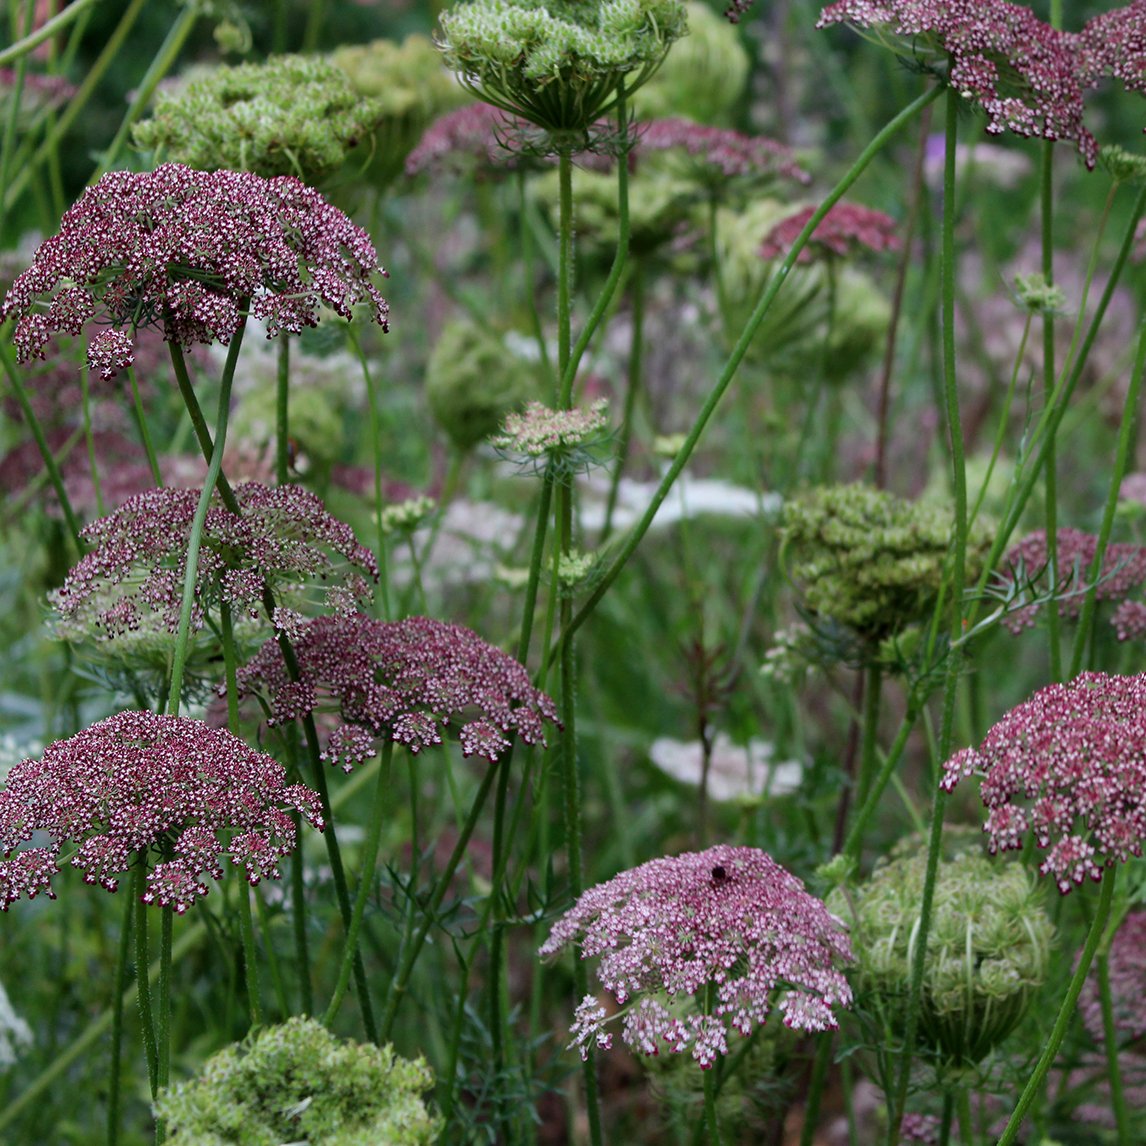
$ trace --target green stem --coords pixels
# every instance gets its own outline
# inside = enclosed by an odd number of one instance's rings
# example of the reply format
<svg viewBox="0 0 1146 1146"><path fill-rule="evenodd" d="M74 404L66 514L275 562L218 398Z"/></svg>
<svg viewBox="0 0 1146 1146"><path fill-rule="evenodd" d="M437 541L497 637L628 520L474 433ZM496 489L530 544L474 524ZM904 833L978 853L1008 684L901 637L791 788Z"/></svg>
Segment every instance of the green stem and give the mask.
<svg viewBox="0 0 1146 1146"><path fill-rule="evenodd" d="M164 485L161 471L148 427L135 372L133 368L128 368L127 373L130 383L132 398L132 412L141 443L144 449L153 481L158 489Z"/></svg>
<svg viewBox="0 0 1146 1146"><path fill-rule="evenodd" d="M4 190L3 205L6 211L14 205L44 160L56 156L58 143L87 104L109 67L117 61L121 63L124 57L123 45L132 27L146 6L148 0L130 0L118 24L65 110L54 124L28 163L22 167ZM11 49L0 54L0 66L4 63ZM78 0L72 8L79 9L81 5ZM48 25L44 25L36 35L40 35Z"/></svg>
<svg viewBox="0 0 1146 1146"><path fill-rule="evenodd" d="M132 127L146 108L161 80L168 74L194 27L199 15L198 7L192 3L183 6L178 16L172 24L164 41L143 78L135 88L130 105L115 136L101 158L99 165L88 180L89 186L95 183L115 165Z"/></svg>
<svg viewBox="0 0 1146 1146"><path fill-rule="evenodd" d="M1068 679L1073 679L1081 670L1087 641L1093 630L1097 603L1098 584L1117 509L1122 480L1128 465L1137 425L1138 405L1146 362L1146 327L1140 327L1135 361L1122 412L1115 460L1094 555L1086 577L1089 585L1081 610L1072 652ZM1053 614L1058 611L1052 603L1047 613Z"/></svg>
<svg viewBox="0 0 1146 1146"><path fill-rule="evenodd" d="M230 410L230 397L235 368L245 329L245 317L233 336L229 346L220 386L215 432L209 451L205 450L208 468L189 536L180 616L173 658L171 681L167 705L168 713L178 715L185 667L191 640L191 618L196 596L196 584L199 554L205 522L211 499L220 476ZM245 303L239 309L245 313Z"/></svg>
<svg viewBox="0 0 1146 1146"><path fill-rule="evenodd" d="M1076 1012L1078 999L1105 928L1110 911L1118 868L1112 866L1104 872L1100 887L1100 897L1083 950L1074 971L1054 1025L1038 1062L1023 1091L997 1146L1013 1146L1027 1112L1040 1090Z"/></svg>
<svg viewBox="0 0 1146 1146"><path fill-rule="evenodd" d="M716 1088L712 1069L704 1069L703 1074L705 1121L707 1128L709 1146L723 1146L723 1137L720 1130L718 1114L716 1104Z"/></svg>
<svg viewBox="0 0 1146 1146"><path fill-rule="evenodd" d="M1109 948L1099 951L1096 964L1099 996L1103 1022L1103 1042L1107 1065L1107 1072L1111 1095L1111 1104L1115 1117L1118 1146L1130 1146L1131 1141L1117 1043L1117 1029L1114 1021L1109 972Z"/></svg>
<svg viewBox="0 0 1146 1146"><path fill-rule="evenodd" d="M0 66L5 66L25 56L38 46L55 36L76 19L98 0L74 0L68 6L45 22L37 29L4 49L0 53Z"/></svg>
<svg viewBox="0 0 1146 1146"><path fill-rule="evenodd" d="M107 1136L108 1146L114 1146L118 1142L119 1132L124 1008L124 999L129 980L130 941L135 904L131 895L125 897L125 909L120 933L115 976L114 994L111 1012L111 1042L107 1120Z"/></svg>
<svg viewBox="0 0 1146 1146"><path fill-rule="evenodd" d="M965 649L959 642L962 636L967 538L967 499L964 451L956 376L955 319L955 246L954 241L958 91L949 87L947 97L941 270L944 401L952 468L954 511L950 601L951 615L950 642L937 756L939 764L948 757L953 735L956 698ZM926 873L921 895L919 920L908 995L903 1054L889 1122L889 1144L897 1140L905 1108L921 1003L927 948L947 793L936 783L930 827Z"/></svg>
<svg viewBox="0 0 1146 1146"><path fill-rule="evenodd" d="M159 1059L155 1018L153 1013L151 985L149 979L143 971L149 964L149 929L148 908L143 899L146 892L146 880L148 872L146 851L141 851L137 854L131 882L131 894L135 911L134 930L138 999L145 1053L147 1062L150 1093L153 1100L158 1091ZM160 976L162 972L162 959L160 965Z"/></svg>
<svg viewBox="0 0 1146 1146"><path fill-rule="evenodd" d="M830 1032L821 1035L817 1048L807 1095L804 1106L804 1117L799 1146L811 1146L815 1141L815 1133L818 1121L821 1101L832 1059L833 1036Z"/></svg>
<svg viewBox="0 0 1146 1146"><path fill-rule="evenodd" d="M374 797L362 857L359 884L345 943L342 962L335 991L323 1019L324 1026L331 1026L348 988L356 956L359 951L359 937L365 908L375 884L374 880L382 825L385 817L394 748L392 740L385 740L382 746Z"/></svg>
<svg viewBox="0 0 1146 1146"><path fill-rule="evenodd" d="M281 336L278 345L276 387L276 482L279 486L289 484L289 454L290 450L289 427L289 396L290 344L287 336ZM380 510L380 500L375 504Z"/></svg>
<svg viewBox="0 0 1146 1146"><path fill-rule="evenodd" d="M445 868L437 882L424 911L423 920L405 948L400 966L390 985L381 1024L381 1037L384 1042L389 1038L398 1009L407 989L411 973L430 928L436 920L438 910L465 852L497 773L496 769L492 767L486 771Z"/></svg>
<svg viewBox="0 0 1146 1146"><path fill-rule="evenodd" d="M1042 274L1048 286L1053 283L1053 141L1047 139L1043 142L1040 180ZM1045 527L1047 554L1047 574L1051 585L1058 584L1057 505L1057 486L1056 445L1053 436L1048 442L1044 460ZM1044 397L1048 402L1055 389L1055 346L1054 315L1049 312L1043 314L1042 333ZM1049 675L1052 682L1062 680L1062 653L1058 609L1052 607L1046 610L1049 651Z"/></svg>
<svg viewBox="0 0 1146 1146"><path fill-rule="evenodd" d="M857 801L862 805L868 798L874 778L874 773L878 749L877 745L883 674L878 664L872 664L867 670L866 687L863 706L860 761L857 781Z"/></svg>
<svg viewBox="0 0 1146 1146"><path fill-rule="evenodd" d="M630 449L637 397L639 393L643 365L644 270L642 259L637 258L631 277L631 332L627 373L625 402L603 526L598 544L603 545L611 534L619 487Z"/></svg>
<svg viewBox="0 0 1146 1146"><path fill-rule="evenodd" d="M59 467L51 450L25 390L16 365L13 361L10 348L5 341L0 340L0 358L24 418L36 443L78 553L84 554L86 547L80 535L80 525L71 505Z"/></svg>
<svg viewBox="0 0 1146 1146"><path fill-rule="evenodd" d="M626 565L647 531L674 483L687 464L704 430L731 383L760 326L810 237L828 212L852 186L876 156L901 129L942 93L943 88L935 87L925 92L890 120L873 138L813 214L775 274L771 277L738 339L717 381L705 400L684 444L666 471L641 520L630 530L600 582L571 620L569 630L558 635L557 648L586 621Z"/></svg>
<svg viewBox="0 0 1146 1146"><path fill-rule="evenodd" d="M566 384L565 375L571 356L571 301L573 270L573 223L572 158L567 148L558 155L559 193L559 256L557 282L557 316L559 389L555 404L561 408L569 407L572 383Z"/></svg>

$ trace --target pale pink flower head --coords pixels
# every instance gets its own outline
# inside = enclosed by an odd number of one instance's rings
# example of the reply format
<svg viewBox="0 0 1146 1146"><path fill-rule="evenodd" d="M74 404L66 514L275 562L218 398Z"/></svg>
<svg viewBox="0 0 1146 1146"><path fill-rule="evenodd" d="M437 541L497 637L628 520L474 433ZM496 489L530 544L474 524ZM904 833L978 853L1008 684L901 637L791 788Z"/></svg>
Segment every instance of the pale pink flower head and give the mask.
<svg viewBox="0 0 1146 1146"><path fill-rule="evenodd" d="M858 29L875 29L876 35L940 76L965 99L983 109L988 118L987 131L995 135L1008 131L1022 137L1074 141L1088 168L1093 168L1098 157L1098 144L1083 122L1083 91L1091 82L1091 69L1079 55L1079 36L1057 30L1037 18L1029 7L1000 0L838 0L823 9L816 27L845 22Z"/></svg>
<svg viewBox="0 0 1146 1146"><path fill-rule="evenodd" d="M862 248L877 252L900 247L896 220L881 212L855 203L841 202L832 207L818 225L798 257L797 262L808 263L817 258L844 258ZM771 259L785 256L815 212L816 207L808 206L779 221L764 238L760 252L762 258Z"/></svg>
<svg viewBox="0 0 1146 1146"><path fill-rule="evenodd" d="M316 494L294 485L270 487L249 481L234 488L241 513L238 517L216 499L207 513L198 560L192 622L196 630L204 625L206 613L224 601L238 614L259 615L265 588L293 597L317 595L319 605L347 613L369 598L379 570L370 551L358 543L350 527L328 514ZM88 525L81 534L92 548L74 567L52 599L59 616L58 630L65 638L113 638L142 629L159 628L175 633L178 629L189 538L201 491L167 486L130 497L117 511Z"/></svg>
<svg viewBox="0 0 1146 1146"><path fill-rule="evenodd" d="M787 1027L808 1031L834 1029L839 1025L833 1008L851 1006L852 992L839 966L853 957L842 923L805 890L802 882L756 848L719 845L705 851L652 860L587 891L557 923L539 953L547 957L578 941L582 958L598 958L597 979L623 1009L622 1040L644 1054L689 1051L703 1069L727 1052L730 1029L745 1037L766 1020L776 1001ZM577 1008L572 1034L584 1058L592 1042L603 1049L611 1045L604 1008L594 996L587 996Z"/></svg>
<svg viewBox="0 0 1146 1146"><path fill-rule="evenodd" d="M1068 683L1047 686L1007 713L988 733L978 748L962 749L945 764L941 786L950 793L960 780L976 774L982 777L980 792L988 813L984 827L991 852L1021 848L1029 832L1045 854L1039 872L1052 877L1063 894L1088 878L1099 881L1105 868L1141 854L1146 832L1146 674L1123 676L1086 672Z"/></svg>
<svg viewBox="0 0 1146 1146"><path fill-rule="evenodd" d="M389 308L374 282L382 272L369 236L316 191L293 177L264 178L249 172L198 171L179 164L165 164L150 173L111 172L87 190L63 215L60 232L39 246L31 266L15 280L0 310L0 319L16 318L14 337L19 362L45 357L46 345L58 334L79 336L91 320L106 327L89 344L89 364L106 377L132 362L135 329L153 324L161 328L166 339L185 348L201 343L228 343L238 329L245 310L266 323L267 337L316 325L322 305L349 319L354 305L362 303L385 329Z"/></svg>
<svg viewBox="0 0 1146 1146"><path fill-rule="evenodd" d="M276 642L270 640L239 674L240 695L258 695L268 704L270 724L279 724L317 713L333 714L334 724L322 757L347 771L373 757L381 740L404 744L412 754L443 743L443 731L454 720L460 721L459 738L464 753L496 762L514 734L527 744L545 744L544 722L558 723L554 702L532 685L527 670L510 655L489 644L467 628L420 616L390 623L354 614L322 617L294 627L293 642L298 665L298 679L291 679Z"/></svg>
<svg viewBox="0 0 1146 1146"><path fill-rule="evenodd" d="M55 899L50 880L57 873L61 853L71 854L70 864L83 872L84 881L112 891L133 864L146 861L150 867L144 902L182 913L207 890L205 878L222 879L224 858L243 870L250 884L279 876L278 861L293 851L297 838L289 810L298 810L315 828L323 829L318 795L302 785L285 786L283 766L228 732L189 718L132 710L112 716L67 739L50 744L40 759L27 759L10 769L0 802L0 911L21 897L34 898L40 891ZM47 833L50 844L16 851L37 832Z"/></svg>

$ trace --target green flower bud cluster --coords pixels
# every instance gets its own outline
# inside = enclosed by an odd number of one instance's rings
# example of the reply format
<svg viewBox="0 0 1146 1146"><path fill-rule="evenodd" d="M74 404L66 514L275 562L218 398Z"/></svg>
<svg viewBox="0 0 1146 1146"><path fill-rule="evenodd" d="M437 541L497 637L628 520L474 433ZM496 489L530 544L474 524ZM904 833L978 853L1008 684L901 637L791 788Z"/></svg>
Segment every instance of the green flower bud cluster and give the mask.
<svg viewBox="0 0 1146 1146"><path fill-rule="evenodd" d="M421 1095L433 1085L432 1074L422 1058L412 1062L394 1054L392 1047L357 1044L336 1038L315 1020L297 1017L281 1025L262 1029L258 1034L209 1058L197 1077L162 1091L155 1102L156 1115L168 1122L170 1146L274 1146L287 1142L321 1146L421 1146L435 1141L442 1128L441 1119L427 1111Z"/></svg>
<svg viewBox="0 0 1146 1146"><path fill-rule="evenodd" d="M282 55L261 64L223 65L188 83L180 93L157 95L152 118L137 125L132 133L135 145L160 157L201 170L227 169L252 172L265 177L293 175L312 185L320 183L342 166L351 151L368 137L378 114L373 102L361 98L343 71L315 57Z"/></svg>
<svg viewBox="0 0 1146 1146"><path fill-rule="evenodd" d="M402 172L406 158L417 144L427 126L437 118L471 101L470 95L443 64L441 55L428 36L412 34L400 43L384 38L365 44L345 45L335 50L328 58L348 75L355 90L375 105L376 113L372 129L372 157L365 175L377 186L384 187Z"/></svg>
<svg viewBox="0 0 1146 1146"><path fill-rule="evenodd" d="M616 104L619 87L629 94L653 75L672 43L687 32L687 17L682 0L473 0L442 15L439 43L448 64L479 98L550 131L555 148L573 151L582 145L589 127Z"/></svg>
<svg viewBox="0 0 1146 1146"><path fill-rule="evenodd" d="M445 324L426 365L426 395L432 416L458 450L467 451L498 431L507 415L524 407L538 393L537 364L517 355L499 336L470 318L457 318Z"/></svg>
<svg viewBox="0 0 1146 1146"><path fill-rule="evenodd" d="M866 485L820 487L786 505L781 529L782 555L790 578L800 587L805 605L812 614L844 625L868 641L879 641L907 626L929 618L944 578L953 525L949 509L931 502L910 502ZM979 519L967 539L967 582L976 580L990 543L990 527Z"/></svg>
<svg viewBox="0 0 1146 1146"><path fill-rule="evenodd" d="M956 1068L974 1066L1015 1029L1047 974L1054 931L1032 876L1022 865L1000 863L973 849L939 862L925 961L919 1028L922 1039L946 1065ZM898 1014L911 978L927 859L919 849L877 868L867 883L849 893L837 888L827 899L828 908L850 923L859 998L890 1016Z"/></svg>
<svg viewBox="0 0 1146 1146"><path fill-rule="evenodd" d="M704 124L727 126L728 117L743 93L750 69L750 58L735 27L700 0L690 0L685 4L689 34L674 44L661 68L643 89L638 104L640 118L645 120L680 116Z"/></svg>

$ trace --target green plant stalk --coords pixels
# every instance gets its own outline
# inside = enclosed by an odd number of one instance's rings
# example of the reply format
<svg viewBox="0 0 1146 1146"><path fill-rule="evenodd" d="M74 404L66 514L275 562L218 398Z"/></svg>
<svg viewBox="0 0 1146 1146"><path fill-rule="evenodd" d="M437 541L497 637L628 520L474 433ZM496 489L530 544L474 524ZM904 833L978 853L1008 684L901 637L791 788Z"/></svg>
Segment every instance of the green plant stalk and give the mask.
<svg viewBox="0 0 1146 1146"><path fill-rule="evenodd" d="M567 358L562 359L559 353L559 369L561 376L561 407L568 407L571 403L574 382L583 354L604 318L623 275L627 263L630 229L628 186L628 122L624 87L619 85L616 108L619 137L627 141L617 162L618 210L617 245L613 263L602 289L576 342ZM570 249L573 240L570 234Z"/></svg>
<svg viewBox="0 0 1146 1146"><path fill-rule="evenodd" d="M1040 196L1042 272L1047 285L1053 284L1053 141L1045 140L1042 145L1040 180ZM1045 524L1048 574L1051 586L1057 584L1057 453L1055 439L1053 435L1048 441L1044 462ZM1044 312L1042 325L1043 359L1042 363L1044 394L1048 402L1055 389L1055 348L1054 315ZM1062 680L1062 655L1058 609L1053 607L1046 610L1049 651L1049 676L1053 683Z"/></svg>
<svg viewBox="0 0 1146 1146"><path fill-rule="evenodd" d="M1120 278L1125 264L1134 245L1137 223L1146 208L1146 184L1140 190L1123 235L1123 239L1098 305L1076 356L1069 357L1068 366L1060 377L1055 393L1044 409L1031 435L1032 442L1040 443L1038 452L1032 464L1023 468L1023 475L1005 518L999 528L983 566L983 571L976 589L976 598L968 605L968 621L973 625L976 620L979 606L978 601L991 570L996 568L1036 484L1045 455L1048 439L1053 439L1062 420Z"/></svg>
<svg viewBox="0 0 1146 1146"><path fill-rule="evenodd" d="M0 51L0 66L5 66L24 57L41 44L52 38L74 21L88 8L95 4L98 0L74 0L67 7L46 21L37 29Z"/></svg>
<svg viewBox="0 0 1146 1146"><path fill-rule="evenodd" d="M79 1060L90 1053L114 1021L114 1007L108 1007L88 1023L18 1097L0 1108L0 1131L6 1129L29 1107L38 1100ZM191 951L203 938L207 931L205 924L197 923L185 929L172 950L172 958L178 960ZM136 968L137 982L131 983L121 995L121 1006L128 1006L139 995L139 981L151 982L159 977L159 960L148 967L143 977ZM134 912L137 906L136 902L129 899L129 909Z"/></svg>
<svg viewBox="0 0 1146 1146"><path fill-rule="evenodd" d="M1081 671L1087 640L1093 633L1097 604L1098 582L1113 527L1122 481L1128 466L1138 418L1138 406L1144 372L1146 368L1146 327L1140 326L1135 360L1122 412L1116 454L1094 556L1087 574L1089 586L1083 602L1073 646L1068 679L1073 679ZM1057 610L1052 603L1047 613L1055 614Z"/></svg>
<svg viewBox="0 0 1146 1146"><path fill-rule="evenodd" d="M231 340L220 384L215 433L209 450L203 450L209 466L190 531L180 616L174 651L167 709L170 714L178 715L186 661L190 644L191 618L194 602L198 560L204 526L211 499L220 476L230 410L230 396L235 369L244 334L246 321L244 316ZM239 309L245 315L246 301Z"/></svg>
<svg viewBox="0 0 1146 1146"><path fill-rule="evenodd" d="M59 467L49 446L38 419L31 405L15 364L12 360L11 350L6 340L0 339L0 358L24 418L34 438L78 553L82 555L87 549L80 535L80 526L67 494Z"/></svg>
<svg viewBox="0 0 1146 1146"><path fill-rule="evenodd" d="M380 1031L382 1041L388 1040L401 1002L405 994L414 965L455 872L462 859L496 776L496 769L491 767L486 771L445 868L435 886L425 910L423 920L402 953L401 962L388 990Z"/></svg>
<svg viewBox="0 0 1146 1146"><path fill-rule="evenodd" d="M99 475L91 417L88 372L85 368L80 371L81 391L81 402L82 420L90 474L96 501L97 516L101 518L106 514Z"/></svg>
<svg viewBox="0 0 1146 1146"><path fill-rule="evenodd" d="M349 328L349 336L362 370L368 396L372 454L377 558L379 567L379 590L381 597L382 619L387 621L394 620L394 615L390 595L388 564L388 544L382 527L381 508L383 504L381 428L380 409L381 399L366 357L352 325Z"/></svg>
<svg viewBox="0 0 1146 1146"><path fill-rule="evenodd" d="M634 261L633 271L630 278L631 292L631 333L627 371L625 402L611 478L604 523L598 545L604 545L611 533L621 478L628 458L632 437L632 427L641 380L643 365L644 272L643 260L639 258Z"/></svg>
<svg viewBox="0 0 1146 1146"><path fill-rule="evenodd" d="M161 912L160 943L160 962L156 988L156 1036L158 1056L158 1084L161 1089L169 1083L171 1048L170 1044L172 947L174 912L171 907L162 907ZM157 1126L157 1141L162 1141L162 1134Z"/></svg>
<svg viewBox="0 0 1146 1146"><path fill-rule="evenodd" d="M116 164L132 127L147 107L161 80L168 74L192 31L198 18L199 10L197 4L189 3L183 6L178 16L172 24L164 41L135 90L129 107L114 138L103 154L96 169L88 180L89 186L95 183Z"/></svg>
<svg viewBox="0 0 1146 1146"><path fill-rule="evenodd" d="M997 1146L1013 1146L1027 1112L1041 1088L1075 1014L1078 1000L1092 961L1102 937L1110 911L1118 869L1112 866L1104 872L1101 882L1099 900L1084 947L1042 1054L1017 1103Z"/></svg>
<svg viewBox="0 0 1146 1146"><path fill-rule="evenodd" d="M290 442L289 435L289 397L290 345L288 337L280 337L278 347L276 384L276 440L275 457L276 483L281 486L290 482L289 467ZM377 500L375 505L380 506L381 502Z"/></svg>
<svg viewBox="0 0 1146 1146"><path fill-rule="evenodd" d="M572 381L566 384L567 368L571 360L571 303L573 272L573 219L572 158L568 149L563 149L558 156L559 196L559 250L557 284L557 322L559 386L556 401L557 408L567 408L571 403Z"/></svg>
<svg viewBox="0 0 1146 1146"><path fill-rule="evenodd" d="M247 989L251 1027L260 1027L264 1021L261 988L258 970L258 958L250 902L251 891L240 878L238 901L240 934L244 957L244 971ZM229 602L223 599L219 606L225 681L228 729L236 736L240 735L238 702L237 661L232 612ZM222 456L219 450L215 456Z"/></svg>
<svg viewBox="0 0 1146 1146"><path fill-rule="evenodd" d="M7 186L24 86L27 60L24 53L17 58L14 79L8 94L9 104L4 126L3 138L0 144L0 187ZM34 23L36 5L34 0L25 0L25 18L23 32L25 38L30 34ZM4 232L6 220L4 209L0 205L0 235ZM15 24L15 12L11 23Z"/></svg>
<svg viewBox="0 0 1146 1146"><path fill-rule="evenodd" d="M851 187L879 153L900 130L942 93L942 88L932 87L893 117L871 140L813 214L775 274L770 279L739 337L716 382L706 398L684 444L666 471L641 520L632 527L599 583L570 621L568 630L559 634L556 646L550 650L549 657L554 658L565 639L583 625L626 565L647 531L674 483L687 464L703 432L730 385L759 327L812 234L829 211Z"/></svg>
<svg viewBox="0 0 1146 1146"><path fill-rule="evenodd" d="M292 1014L280 963L271 934L272 924L271 917L264 899L261 895L255 894L253 898L259 921L259 926L266 938L266 956L276 1003L281 1018ZM302 839L296 827L296 840Z"/></svg>
<svg viewBox="0 0 1146 1146"><path fill-rule="evenodd" d="M1097 952L1096 963L1099 996L1103 1022L1103 1041L1111 1099L1111 1105L1115 1118L1118 1146L1131 1146L1130 1131L1122 1079L1117 1042L1117 1032L1114 1021L1109 974L1109 950L1106 944Z"/></svg>
<svg viewBox="0 0 1146 1146"><path fill-rule="evenodd" d="M158 1090L159 1064L156 1023L153 1008L150 980L138 972L149 965L149 937L148 908L143 899L146 889L146 880L148 868L146 851L142 850L136 854L136 864L132 874L131 896L135 912L134 933L138 987L138 999L151 1098L155 1097ZM160 960L157 981L162 975L162 960Z"/></svg>
<svg viewBox="0 0 1146 1146"><path fill-rule="evenodd" d="M861 749L857 789L858 802L862 805L868 798L874 778L878 750L877 739L882 690L883 674L878 664L873 664L867 669L862 718Z"/></svg>
<svg viewBox="0 0 1146 1146"><path fill-rule="evenodd" d="M519 169L515 176L518 206L520 255L530 323L544 372L556 389L557 383L537 303L537 293L533 287L535 256L533 235L528 216L529 205L526 191L527 187L525 170Z"/></svg>
<svg viewBox="0 0 1146 1146"><path fill-rule="evenodd" d="M830 1031L821 1035L813 1063L812 1073L805 1102L804 1119L801 1131L800 1146L813 1146L818 1121L822 1095L831 1063L834 1037Z"/></svg>
<svg viewBox="0 0 1146 1146"><path fill-rule="evenodd" d="M390 780L394 748L393 741L387 739L382 745L374 796L361 863L361 872L336 987L323 1019L324 1025L331 1027L348 988L359 945L361 926L366 906L373 888L382 826L390 789Z"/></svg>
<svg viewBox="0 0 1146 1146"><path fill-rule="evenodd" d="M723 1137L720 1130L718 1114L716 1103L716 1085L712 1069L705 1069L703 1073L704 1107L704 1119L707 1130L707 1143L711 1146L723 1146Z"/></svg>
<svg viewBox="0 0 1146 1146"><path fill-rule="evenodd" d="M108 1146L116 1146L119 1135L124 1004L124 998L129 980L130 941L135 905L133 898L129 895L125 900L125 909L120 931L114 985L114 994L111 1011L111 1042L108 1084L107 1136Z"/></svg>
<svg viewBox="0 0 1146 1146"><path fill-rule="evenodd" d="M947 94L941 274L943 366L945 409L951 455L954 502L954 530L951 578L951 650L949 654L936 759L941 765L950 752L954 722L956 697L964 657L963 622L968 516L965 463L956 374L955 319L955 252L954 233L957 124L960 96L950 87ZM915 951L912 962L905 1023L904 1048L889 1124L889 1145L895 1146L905 1108L922 995L927 948L947 793L936 783L930 826L926 872L922 890Z"/></svg>
<svg viewBox="0 0 1146 1146"><path fill-rule="evenodd" d="M130 0L117 26L66 108L52 127L27 164L22 167L5 189L3 197L3 208L8 211L23 192L32 176L46 159L55 155L57 144L87 104L104 74L113 63L122 60L122 46L132 27L147 4L147 0ZM7 53L0 53L0 66L4 63ZM73 7L79 7L80 0Z"/></svg>
<svg viewBox="0 0 1146 1146"><path fill-rule="evenodd" d="M291 881L292 931L299 984L299 1008L302 1015L313 1015L314 1007L310 965L305 880L305 866L302 844L302 815L296 811L291 815L295 825L296 839L300 842L291 863ZM284 1007L284 1015L288 1010Z"/></svg>
<svg viewBox="0 0 1146 1146"><path fill-rule="evenodd" d="M134 369L129 367L127 371L132 393L132 413L141 443L144 449L153 481L158 488L162 488L164 483L156 454L148 427L144 410Z"/></svg>

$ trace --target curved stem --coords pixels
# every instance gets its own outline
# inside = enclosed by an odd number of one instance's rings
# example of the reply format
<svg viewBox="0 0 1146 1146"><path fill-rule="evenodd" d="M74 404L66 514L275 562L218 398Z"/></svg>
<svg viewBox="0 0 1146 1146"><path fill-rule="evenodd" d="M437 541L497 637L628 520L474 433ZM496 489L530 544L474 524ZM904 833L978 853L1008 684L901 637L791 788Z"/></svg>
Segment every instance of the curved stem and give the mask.
<svg viewBox="0 0 1146 1146"><path fill-rule="evenodd" d="M1113 866L1104 872L1100 887L1100 897L1084 947L1042 1054L1017 1103L997 1146L1011 1146L1015 1142L1022 1123L1032 1103L1039 1092L1060 1047L1076 1011L1078 999L1105 928L1110 911L1118 868Z"/></svg>
<svg viewBox="0 0 1146 1146"><path fill-rule="evenodd" d="M4 49L0 53L0 66L5 66L26 55L41 44L52 38L80 16L85 10L93 5L98 0L74 0L67 7L46 21L37 29Z"/></svg>
<svg viewBox="0 0 1146 1146"><path fill-rule="evenodd" d="M364 845L358 889L344 947L343 958L335 991L323 1019L324 1026L331 1026L347 990L358 949L362 921L368 899L373 888L382 823L386 809L386 801L389 794L391 769L394 749L393 742L387 739L382 746L374 797Z"/></svg>
<svg viewBox="0 0 1146 1146"><path fill-rule="evenodd" d="M126 899L117 955L114 991L111 1013L111 1046L107 1119L107 1136L108 1146L114 1146L118 1142L120 1105L123 1032L124 1000L129 980L130 943L135 903L129 895Z"/></svg>
<svg viewBox="0 0 1146 1146"><path fill-rule="evenodd" d="M196 583L199 552L208 509L220 476L230 409L230 393L245 326L245 317L231 340L221 380L214 438L206 455L208 463L207 474L192 523L188 546L179 624L173 657L171 681L167 705L168 712L175 715L179 712L184 672L191 636L191 618L196 595ZM240 309L245 312L245 303Z"/></svg>
<svg viewBox="0 0 1146 1146"><path fill-rule="evenodd" d="M666 471L641 520L629 531L616 556L596 587L569 622L569 634L581 627L619 575L637 548L676 480L687 464L704 430L731 383L759 327L789 275L807 241L829 211L856 181L876 156L901 129L942 93L942 88L934 87L924 93L902 110L879 131L813 214L775 274L770 278L713 388L709 393L685 442ZM554 657L568 634L562 631L548 656Z"/></svg>

